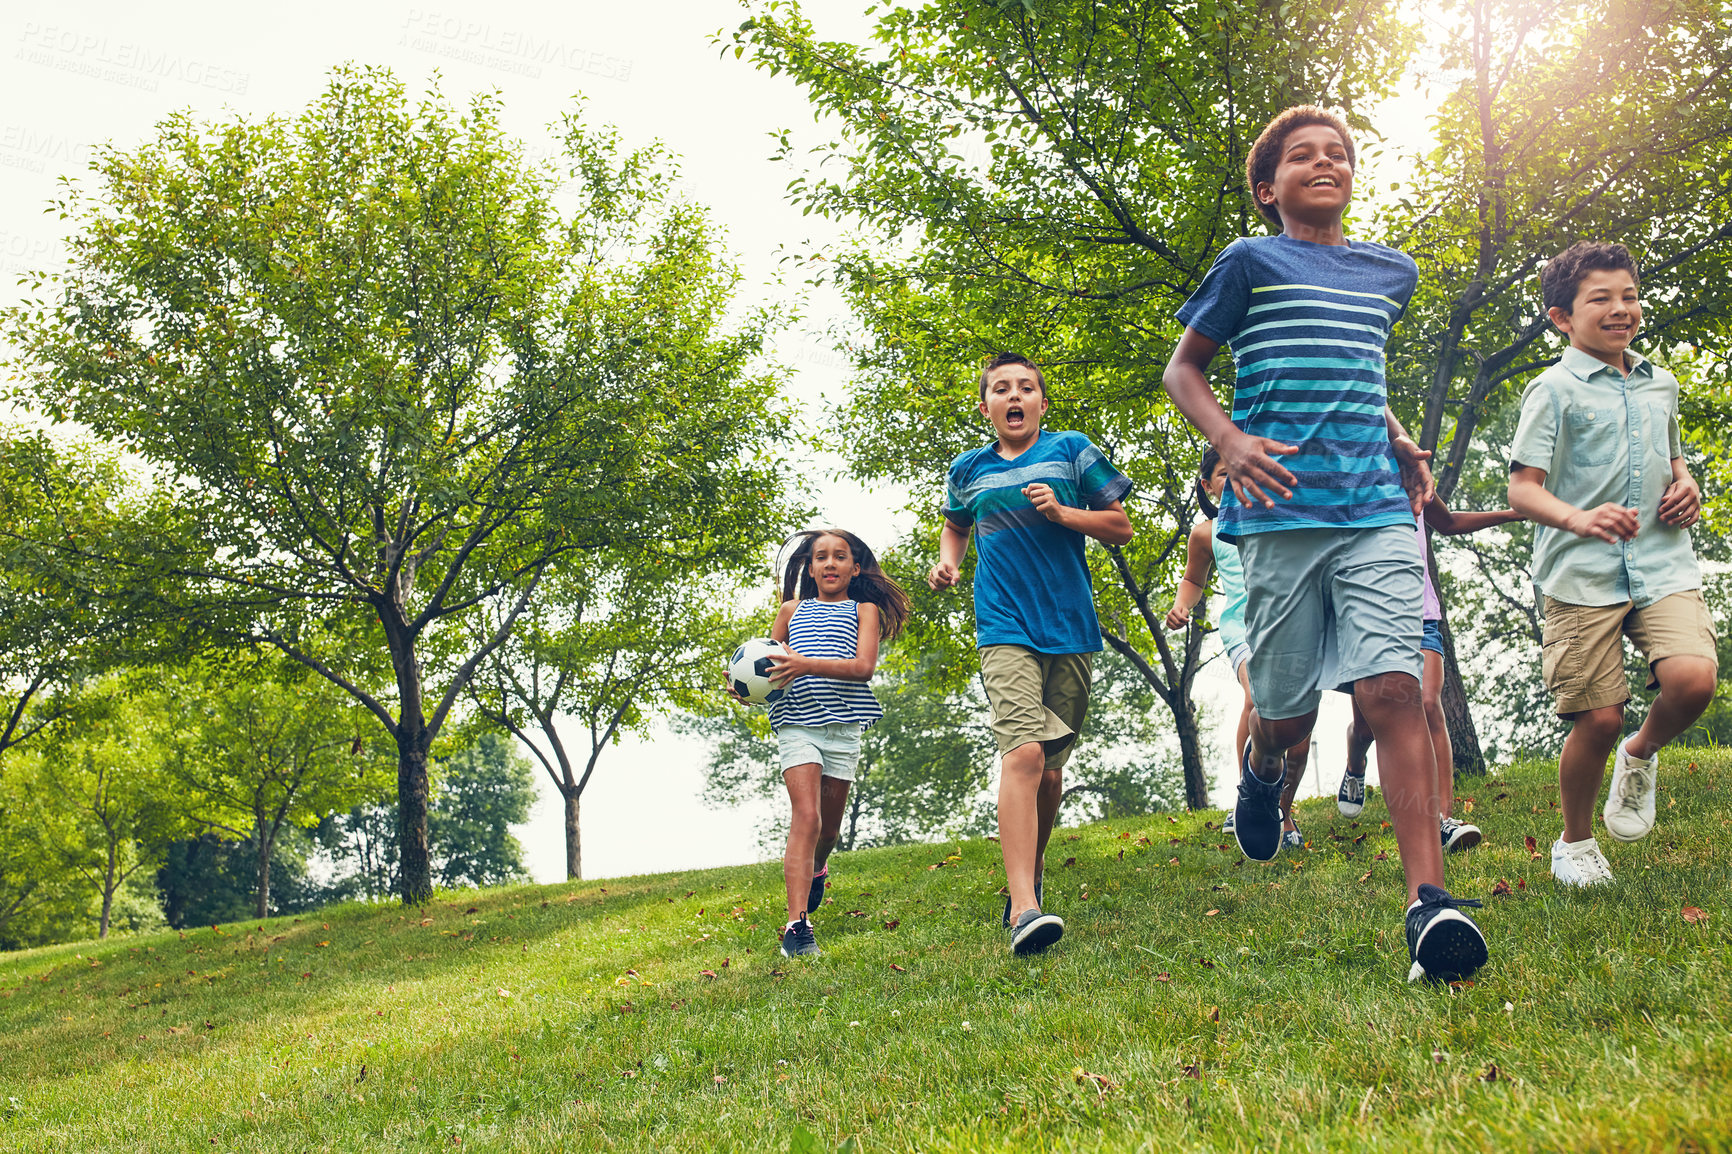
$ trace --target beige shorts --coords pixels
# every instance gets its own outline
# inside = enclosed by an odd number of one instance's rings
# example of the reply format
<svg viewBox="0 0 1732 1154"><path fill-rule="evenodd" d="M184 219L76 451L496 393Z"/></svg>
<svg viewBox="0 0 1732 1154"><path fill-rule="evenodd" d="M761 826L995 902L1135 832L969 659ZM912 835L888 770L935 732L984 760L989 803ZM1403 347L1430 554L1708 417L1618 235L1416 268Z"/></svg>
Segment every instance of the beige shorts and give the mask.
<svg viewBox="0 0 1732 1154"><path fill-rule="evenodd" d="M983 685L991 706L991 726L1000 755L1032 742L1040 742L1045 750L1045 768L1054 770L1064 766L1087 712L1093 658L1091 653L1048 655L1015 645L994 645L979 649Z"/></svg>
<svg viewBox="0 0 1732 1154"><path fill-rule="evenodd" d="M1582 711L1621 704L1629 699L1621 637L1627 635L1649 665L1648 689L1659 685L1652 668L1663 659L1676 656L1694 656L1717 662L1714 624L1699 589L1673 593L1646 607L1634 608L1631 602L1606 606L1579 606L1545 597L1543 606L1542 673L1545 686L1554 694L1558 715L1567 717Z"/></svg>

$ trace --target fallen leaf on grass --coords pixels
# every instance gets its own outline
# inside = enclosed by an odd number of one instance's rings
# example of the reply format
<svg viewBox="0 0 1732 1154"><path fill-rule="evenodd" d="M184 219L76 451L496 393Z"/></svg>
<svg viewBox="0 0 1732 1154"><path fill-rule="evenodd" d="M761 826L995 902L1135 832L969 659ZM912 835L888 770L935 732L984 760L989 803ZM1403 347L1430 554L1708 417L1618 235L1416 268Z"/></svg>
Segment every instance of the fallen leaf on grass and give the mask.
<svg viewBox="0 0 1732 1154"><path fill-rule="evenodd" d="M892 919L882 923L883 928L886 930L893 930L897 928L900 923L899 919Z"/></svg>
<svg viewBox="0 0 1732 1154"><path fill-rule="evenodd" d="M1117 1084L1103 1076L1086 1071L1079 1067L1075 1067L1072 1071L1073 1078L1077 1084L1090 1085L1095 1088L1100 1096L1104 1097L1107 1093L1118 1089Z"/></svg>
<svg viewBox="0 0 1732 1154"><path fill-rule="evenodd" d="M1538 849L1537 841L1533 835L1525 835L1524 840L1525 846L1530 855L1530 860L1539 860L1541 856Z"/></svg>
<svg viewBox="0 0 1732 1154"><path fill-rule="evenodd" d="M1179 864L1179 860L1176 856L1169 859L1169 865L1175 865L1175 866Z"/></svg>
<svg viewBox="0 0 1732 1154"><path fill-rule="evenodd" d="M726 1076L720 1075L715 1075L713 1079L714 1083L718 1086L725 1084L727 1080Z"/></svg>
<svg viewBox="0 0 1732 1154"><path fill-rule="evenodd" d="M330 943L327 941L323 941L316 943L315 948L321 948L328 947Z"/></svg>
<svg viewBox="0 0 1732 1154"><path fill-rule="evenodd" d="M477 906L470 906L465 911L465 916L474 914L480 911Z"/></svg>
<svg viewBox="0 0 1732 1154"><path fill-rule="evenodd" d="M1357 879L1362 883L1371 879L1373 871L1369 869Z"/></svg>
<svg viewBox="0 0 1732 1154"><path fill-rule="evenodd" d="M1480 1076L1480 1080L1487 1082L1492 1082L1498 1080L1501 1074L1499 1067L1495 1063L1491 1063Z"/></svg>
<svg viewBox="0 0 1732 1154"><path fill-rule="evenodd" d="M718 976L715 971L707 969L700 971L700 976L712 979L714 979Z"/></svg>
<svg viewBox="0 0 1732 1154"><path fill-rule="evenodd" d="M419 924L424 927L429 926L433 924L433 920L431 917L427 917L420 920ZM280 939L272 939L274 940L281 940Z"/></svg>
<svg viewBox="0 0 1732 1154"><path fill-rule="evenodd" d="M1212 909L1205 911L1204 916L1207 917L1212 917L1216 916L1220 913L1219 909Z"/></svg>
<svg viewBox="0 0 1732 1154"><path fill-rule="evenodd" d="M1161 982L1171 982L1170 973L1163 972L1155 976L1155 980Z"/></svg>
<svg viewBox="0 0 1732 1154"><path fill-rule="evenodd" d="M1388 861L1388 856L1386 851L1381 851L1371 860L1378 862Z"/></svg>
<svg viewBox="0 0 1732 1154"><path fill-rule="evenodd" d="M1380 823L1380 828L1384 830L1392 828L1391 822L1385 821Z"/></svg>
<svg viewBox="0 0 1732 1154"><path fill-rule="evenodd" d="M496 992L499 997L508 999L512 997L511 992L505 988L501 987L497 988Z"/></svg>
<svg viewBox="0 0 1732 1154"><path fill-rule="evenodd" d="M1218 1006L1211 1006L1205 1011L1204 1016L1208 1021L1218 1024L1220 1019L1220 1012Z"/></svg>
<svg viewBox="0 0 1732 1154"><path fill-rule="evenodd" d="M1215 968L1215 964L1213 961L1206 958L1196 958L1196 964L1205 968L1211 969Z"/></svg>
<svg viewBox="0 0 1732 1154"><path fill-rule="evenodd" d="M868 916L863 910L851 910L846 912L846 916L853 917L864 917Z"/></svg>
<svg viewBox="0 0 1732 1154"><path fill-rule="evenodd" d="M1517 889L1520 890L1525 891L1526 885L1525 879L1518 878L1516 885Z"/></svg>
<svg viewBox="0 0 1732 1154"><path fill-rule="evenodd" d="M1512 892L1510 884L1504 878L1499 878L1491 892L1491 896L1498 897L1504 897L1511 896Z"/></svg>
<svg viewBox="0 0 1732 1154"><path fill-rule="evenodd" d="M1707 920L1708 914L1700 908L1692 906L1684 906L1681 911L1681 916L1684 921L1690 924L1701 924Z"/></svg>
<svg viewBox="0 0 1732 1154"><path fill-rule="evenodd" d="M894 971L900 973L904 973L906 972L905 968L895 963L890 963L890 968Z"/></svg>
<svg viewBox="0 0 1732 1154"><path fill-rule="evenodd" d="M1068 858L1062 863L1064 867L1073 867L1076 863L1076 858L1073 856Z"/></svg>
<svg viewBox="0 0 1732 1154"><path fill-rule="evenodd" d="M1199 1059L1183 1066L1182 1070L1183 1076L1201 1080L1202 1076L1202 1070L1200 1060Z"/></svg>
<svg viewBox="0 0 1732 1154"><path fill-rule="evenodd" d="M182 1026L168 1026L166 1031L172 1035L185 1034L189 1027Z"/></svg>
<svg viewBox="0 0 1732 1154"><path fill-rule="evenodd" d="M1448 982L1449 986L1453 989L1465 989L1474 987L1476 983L1471 979L1461 979Z"/></svg>
<svg viewBox="0 0 1732 1154"><path fill-rule="evenodd" d="M782 979L785 975L784 971L778 970L770 970L770 976L774 979Z"/></svg>
<svg viewBox="0 0 1732 1154"><path fill-rule="evenodd" d="M1362 833L1352 839L1352 844L1357 845L1363 842L1368 837L1368 833Z"/></svg>

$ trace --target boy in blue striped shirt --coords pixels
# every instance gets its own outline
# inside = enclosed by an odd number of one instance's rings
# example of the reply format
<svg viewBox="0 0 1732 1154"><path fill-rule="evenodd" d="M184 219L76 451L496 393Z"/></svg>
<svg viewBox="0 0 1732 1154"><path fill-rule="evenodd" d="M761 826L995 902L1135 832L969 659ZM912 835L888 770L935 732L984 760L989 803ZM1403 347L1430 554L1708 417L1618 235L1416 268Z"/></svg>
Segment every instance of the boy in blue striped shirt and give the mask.
<svg viewBox="0 0 1732 1154"><path fill-rule="evenodd" d="M982 682L991 706L993 731L1001 759L998 819L1008 892L1004 918L1015 954L1038 952L1062 936L1063 920L1040 909L1042 860L1062 796L1062 770L1088 708L1092 654L1103 647L1083 548L1087 537L1122 546L1133 534L1121 500L1132 484L1084 434L1041 429L1048 406L1043 374L1027 357L1002 353L980 376L980 409L998 434L994 442L956 457L949 470L938 561L927 576L936 591L956 585L971 530L977 543L974 598Z"/></svg>
<svg viewBox="0 0 1732 1154"><path fill-rule="evenodd" d="M1250 683L1255 711L1234 810L1235 836L1247 858L1270 861L1280 849L1285 752L1311 733L1323 688L1350 690L1378 741L1382 779L1408 885L1409 978L1464 979L1486 961L1485 941L1476 926L1444 888L1433 761L1421 697L1423 572L1415 535L1416 516L1433 490L1425 459L1387 408L1383 348L1417 283L1417 267L1407 255L1382 245L1345 239L1342 220L1351 198L1356 150L1345 122L1322 108L1301 106L1284 111L1267 126L1249 153L1246 178L1258 207L1278 235L1236 240L1225 249L1178 316L1186 327L1163 378L1176 407L1212 442L1229 471L1216 532L1238 545L1246 580ZM1232 347L1237 373L1231 418L1222 410L1205 372L1223 343Z"/></svg>

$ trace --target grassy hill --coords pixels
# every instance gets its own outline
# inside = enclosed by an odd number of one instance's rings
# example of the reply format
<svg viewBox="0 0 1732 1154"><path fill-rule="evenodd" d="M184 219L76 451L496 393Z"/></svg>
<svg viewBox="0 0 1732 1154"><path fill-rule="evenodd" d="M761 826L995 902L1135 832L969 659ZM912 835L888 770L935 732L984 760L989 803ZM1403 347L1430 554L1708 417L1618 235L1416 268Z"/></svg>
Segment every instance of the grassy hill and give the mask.
<svg viewBox="0 0 1732 1154"><path fill-rule="evenodd" d="M823 958L795 963L778 955L779 865L517 889L440 899L421 911L347 905L324 914L37 950L0 958L0 1147L23 1150L593 1149L718 1150L1631 1149L1726 1149L1732 1142L1731 852L1732 754L1668 752L1658 828L1644 844L1608 848L1620 884L1596 893L1559 892L1544 853L1559 825L1552 765L1523 766L1462 789L1489 843L1451 861L1451 888L1481 898L1493 961L1476 983L1455 989L1406 985L1399 863L1376 796L1356 824L1335 817L1332 800L1300 808L1310 847L1265 866L1242 862L1209 813L1148 817L1059 831L1048 857L1047 904L1069 923L1061 945L1033 961L1010 957L999 926L1001 873L990 841L843 854L818 925Z"/></svg>

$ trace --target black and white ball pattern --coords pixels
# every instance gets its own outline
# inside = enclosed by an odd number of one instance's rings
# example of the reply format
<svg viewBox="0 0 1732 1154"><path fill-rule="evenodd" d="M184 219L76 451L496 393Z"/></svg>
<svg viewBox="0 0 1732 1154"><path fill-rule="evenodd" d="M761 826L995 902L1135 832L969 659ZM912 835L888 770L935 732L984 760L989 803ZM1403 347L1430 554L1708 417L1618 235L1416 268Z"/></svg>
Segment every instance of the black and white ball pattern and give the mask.
<svg viewBox="0 0 1732 1154"><path fill-rule="evenodd" d="M774 703L784 695L786 687L773 687L769 679L773 670L770 655L789 652L782 643L767 637L747 640L736 649L728 664L727 674L735 691L748 702L761 705Z"/></svg>

